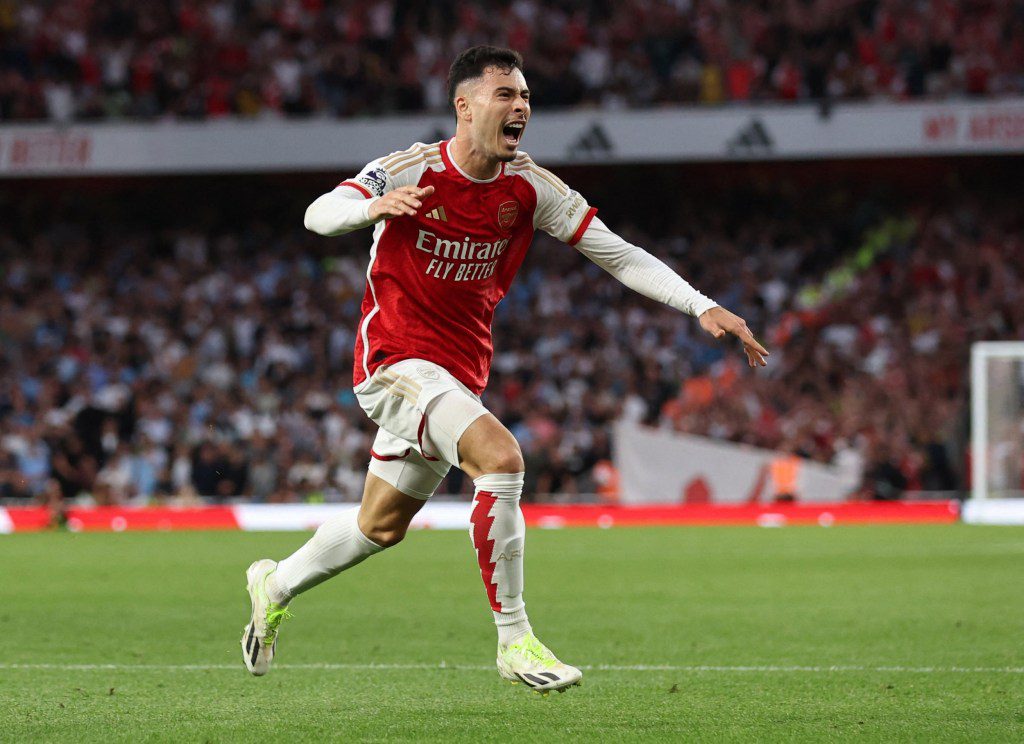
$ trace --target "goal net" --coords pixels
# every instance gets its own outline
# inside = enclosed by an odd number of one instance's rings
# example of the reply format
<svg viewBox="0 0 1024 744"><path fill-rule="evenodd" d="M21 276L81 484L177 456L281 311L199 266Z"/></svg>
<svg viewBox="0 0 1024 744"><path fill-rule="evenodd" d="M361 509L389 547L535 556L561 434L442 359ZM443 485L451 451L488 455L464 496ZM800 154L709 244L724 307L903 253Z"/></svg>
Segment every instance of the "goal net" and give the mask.
<svg viewBox="0 0 1024 744"><path fill-rule="evenodd" d="M979 342L972 345L971 364L971 404L972 426L971 454L972 466L972 499L1024 498L1024 341L1018 342Z"/></svg>

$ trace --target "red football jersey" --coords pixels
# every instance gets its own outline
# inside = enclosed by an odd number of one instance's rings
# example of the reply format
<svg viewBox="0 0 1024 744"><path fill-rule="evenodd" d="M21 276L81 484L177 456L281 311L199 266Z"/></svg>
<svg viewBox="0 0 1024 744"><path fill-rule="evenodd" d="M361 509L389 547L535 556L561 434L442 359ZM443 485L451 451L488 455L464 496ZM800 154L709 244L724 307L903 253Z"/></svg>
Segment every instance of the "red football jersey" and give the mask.
<svg viewBox="0 0 1024 744"><path fill-rule="evenodd" d="M539 167L522 151L493 178L483 181L469 177L448 156L448 141L427 145L421 143L368 164L355 178L343 182L338 188L354 188L369 199L405 185L434 186L435 192L424 200L415 217L401 216L375 224L356 344L353 382L357 388L379 366L410 358L421 358L441 365L477 395L486 387L493 352L491 325L495 307L506 294L538 228L575 246L597 211L549 171Z"/></svg>

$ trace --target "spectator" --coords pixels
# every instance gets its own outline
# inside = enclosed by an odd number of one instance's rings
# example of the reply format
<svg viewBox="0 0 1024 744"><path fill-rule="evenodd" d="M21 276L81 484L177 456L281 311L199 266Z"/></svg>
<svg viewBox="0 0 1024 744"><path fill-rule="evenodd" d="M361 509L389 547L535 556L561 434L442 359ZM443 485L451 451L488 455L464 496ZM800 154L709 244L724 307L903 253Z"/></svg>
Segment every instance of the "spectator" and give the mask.
<svg viewBox="0 0 1024 744"><path fill-rule="evenodd" d="M453 7L380 2L357 8L336 0L268 5L201 0L184 4L23 0L7 15L0 39L0 121L183 118L331 115L345 117L446 109L445 72L452 56L471 42L510 45L524 53L534 94L549 109L580 104L613 108L731 100L906 99L1017 94L1024 92L1024 44L1018 3L983 3L808 0L782 3L725 1L580 3L569 6L552 0L496 6L476 0Z"/></svg>
<svg viewBox="0 0 1024 744"><path fill-rule="evenodd" d="M1013 198L955 189L946 201L932 196L887 205L894 215L886 220L872 199L832 194L803 198L798 211L789 197L720 199L682 204L668 222L635 216L672 237L660 238L627 226L622 232L664 258L705 292L738 310L768 341L774 355L765 374L751 375L688 318L637 297L570 250L538 239L513 290L498 308L494 324L497 353L486 403L517 434L527 462L528 493L590 493L607 485L610 425L618 417L772 449L781 449L867 475L869 493L888 498L905 489L951 489L962 485L966 350L974 339L1024 338L1024 271L1020 216ZM357 500L372 435L350 391L352 336L364 287L365 245L349 240L319 241L258 219L205 226L200 218L167 232L122 210L121 197L94 196L87 214L41 225L31 208L5 211L0 251L7 270L0 283L0 493L9 498L46 498L55 486L66 499L89 493L99 500L246 497L261 501L301 499L318 492L327 500ZM866 234L889 249L839 283L824 281L833 262L859 250ZM840 287L810 303L810 288Z"/></svg>

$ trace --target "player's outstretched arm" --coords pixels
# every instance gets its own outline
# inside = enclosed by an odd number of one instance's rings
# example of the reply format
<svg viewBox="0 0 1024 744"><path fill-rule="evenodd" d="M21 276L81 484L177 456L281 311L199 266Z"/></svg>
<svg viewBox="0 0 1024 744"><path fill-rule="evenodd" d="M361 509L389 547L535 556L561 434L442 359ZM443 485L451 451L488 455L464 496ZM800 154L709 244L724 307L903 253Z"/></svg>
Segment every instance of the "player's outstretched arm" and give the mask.
<svg viewBox="0 0 1024 744"><path fill-rule="evenodd" d="M575 246L582 253L628 287L639 293L699 318L702 327L718 339L730 332L742 340L750 367L765 366L769 352L756 340L743 319L718 305L693 287L663 262L639 247L629 243L613 232L595 216Z"/></svg>

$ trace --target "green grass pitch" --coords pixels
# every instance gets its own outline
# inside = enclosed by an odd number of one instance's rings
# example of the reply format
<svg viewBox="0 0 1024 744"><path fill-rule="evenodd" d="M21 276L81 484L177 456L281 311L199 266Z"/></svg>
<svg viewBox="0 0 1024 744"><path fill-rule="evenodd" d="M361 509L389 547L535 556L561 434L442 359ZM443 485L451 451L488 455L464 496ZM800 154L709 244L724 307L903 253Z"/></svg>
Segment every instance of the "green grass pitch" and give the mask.
<svg viewBox="0 0 1024 744"><path fill-rule="evenodd" d="M460 532L413 532L406 542L297 599L282 632L276 665L266 678L249 678L242 665L238 640L249 613L243 571L255 557L283 557L307 537L296 533L29 534L0 537L0 740L11 741L577 741L1024 741L1024 529L953 525L782 529L716 528L529 531L526 599L537 634L566 661L586 667L583 687L545 697L500 680L493 668L494 633L468 536Z"/></svg>

